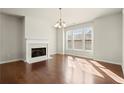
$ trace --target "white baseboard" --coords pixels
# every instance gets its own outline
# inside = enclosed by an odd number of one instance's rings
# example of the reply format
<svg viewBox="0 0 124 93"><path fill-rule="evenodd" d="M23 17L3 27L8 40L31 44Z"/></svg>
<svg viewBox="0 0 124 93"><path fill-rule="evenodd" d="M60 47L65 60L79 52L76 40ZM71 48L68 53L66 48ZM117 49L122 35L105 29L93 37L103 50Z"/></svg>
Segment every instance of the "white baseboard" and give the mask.
<svg viewBox="0 0 124 93"><path fill-rule="evenodd" d="M115 61L104 60L92 57L93 56L89 57L91 56L82 56L73 54L67 53L65 54L69 55L76 56L87 58L93 59L94 60L103 62L108 63L119 65L121 65L121 63L113 62Z"/></svg>
<svg viewBox="0 0 124 93"><path fill-rule="evenodd" d="M94 60L107 63L116 64L117 65L121 65L121 63L119 63L112 61L100 59L94 58L92 59Z"/></svg>
<svg viewBox="0 0 124 93"><path fill-rule="evenodd" d="M15 59L3 61L0 61L0 64L9 63L19 61L21 60L24 61L24 59L19 58L21 59Z"/></svg>
<svg viewBox="0 0 124 93"><path fill-rule="evenodd" d="M55 54L59 54L64 55L66 53L58 52Z"/></svg>
<svg viewBox="0 0 124 93"><path fill-rule="evenodd" d="M52 59L54 57L49 56L48 59Z"/></svg>
<svg viewBox="0 0 124 93"><path fill-rule="evenodd" d="M84 58L93 59L93 58L94 57L90 56L78 55L73 54L69 53L65 53L65 55L68 55L80 57Z"/></svg>

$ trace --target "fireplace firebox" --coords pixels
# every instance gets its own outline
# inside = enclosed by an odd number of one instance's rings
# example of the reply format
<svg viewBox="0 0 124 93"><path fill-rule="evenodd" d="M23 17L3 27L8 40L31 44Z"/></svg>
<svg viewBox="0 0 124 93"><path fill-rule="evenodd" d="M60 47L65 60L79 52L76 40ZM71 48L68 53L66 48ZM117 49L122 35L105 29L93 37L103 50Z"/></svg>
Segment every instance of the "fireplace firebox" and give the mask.
<svg viewBox="0 0 124 93"><path fill-rule="evenodd" d="M46 56L46 48L44 47L42 48L32 48L32 52L31 50L32 55L31 55L33 59L35 57Z"/></svg>

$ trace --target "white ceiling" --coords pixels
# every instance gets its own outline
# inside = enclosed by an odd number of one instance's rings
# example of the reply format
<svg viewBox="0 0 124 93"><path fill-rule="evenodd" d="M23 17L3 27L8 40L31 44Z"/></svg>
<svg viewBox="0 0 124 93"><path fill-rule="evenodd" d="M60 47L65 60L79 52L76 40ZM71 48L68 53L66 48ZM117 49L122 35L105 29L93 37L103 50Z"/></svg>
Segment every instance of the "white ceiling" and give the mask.
<svg viewBox="0 0 124 93"><path fill-rule="evenodd" d="M85 22L90 21L98 17L104 16L105 15L109 15L115 13L120 12L123 10L119 8L63 8L62 11L64 21L68 24L66 25L71 25ZM56 8L5 8L1 9L2 11L3 12L9 14L23 16L34 16L42 18L45 18L53 22L54 23L58 20L59 16L59 10Z"/></svg>

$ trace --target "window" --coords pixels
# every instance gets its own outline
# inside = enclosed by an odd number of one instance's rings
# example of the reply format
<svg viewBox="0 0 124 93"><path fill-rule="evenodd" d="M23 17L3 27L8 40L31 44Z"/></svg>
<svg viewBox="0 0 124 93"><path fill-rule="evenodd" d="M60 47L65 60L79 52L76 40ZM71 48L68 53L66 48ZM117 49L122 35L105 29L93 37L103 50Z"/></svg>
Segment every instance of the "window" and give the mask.
<svg viewBox="0 0 124 93"><path fill-rule="evenodd" d="M92 28L90 26L89 28L85 28L84 30L85 34L85 50L92 50Z"/></svg>
<svg viewBox="0 0 124 93"><path fill-rule="evenodd" d="M83 43L82 39L83 33L82 34L82 29L78 29L73 31L74 41L74 49L82 49L82 45L83 47L82 43L83 45L82 41Z"/></svg>
<svg viewBox="0 0 124 93"><path fill-rule="evenodd" d="M66 32L66 47L67 45L66 49L81 50L90 50L91 51L92 50L93 40L93 31L92 27L88 26L86 27L82 27L75 29L67 31Z"/></svg>
<svg viewBox="0 0 124 93"><path fill-rule="evenodd" d="M67 47L68 49L72 49L73 47L72 42L72 38L73 34L72 36L72 31L67 31L66 35L67 33Z"/></svg>

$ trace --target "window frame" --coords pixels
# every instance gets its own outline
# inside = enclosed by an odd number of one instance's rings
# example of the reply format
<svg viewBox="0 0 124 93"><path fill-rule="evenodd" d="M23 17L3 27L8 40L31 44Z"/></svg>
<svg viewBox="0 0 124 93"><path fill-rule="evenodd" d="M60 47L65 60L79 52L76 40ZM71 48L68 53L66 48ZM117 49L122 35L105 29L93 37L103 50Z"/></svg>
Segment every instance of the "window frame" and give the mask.
<svg viewBox="0 0 124 93"><path fill-rule="evenodd" d="M94 36L93 34L94 32L93 27L91 26L82 26L84 27L76 28L77 29L82 29L82 48L81 49L77 49L73 46L75 46L74 43L74 30L76 29L68 30L67 30L65 34L66 36L65 41L66 39L66 45L65 43L66 47L66 50L70 50L79 51L92 52L93 52L93 46L94 38L93 40ZM85 45L85 41L86 37L85 39L86 33L87 32L83 31L85 27L86 28L89 27L92 29L91 34L91 50L87 50ZM72 48L68 48L68 33L67 35L68 31L71 31L72 35L72 40L71 38L72 42Z"/></svg>

